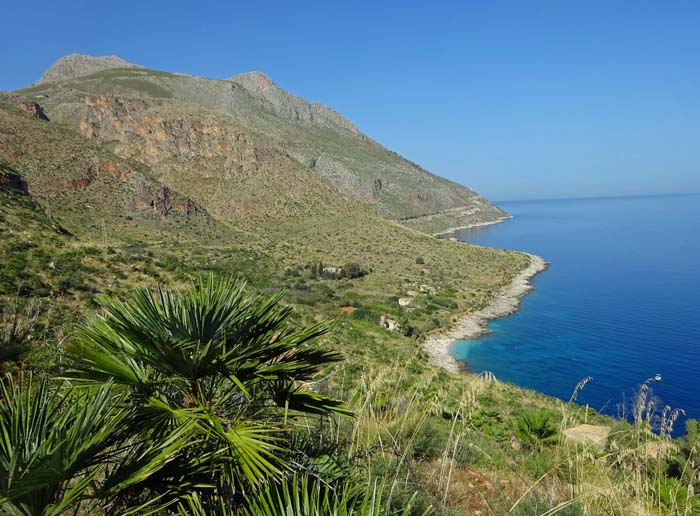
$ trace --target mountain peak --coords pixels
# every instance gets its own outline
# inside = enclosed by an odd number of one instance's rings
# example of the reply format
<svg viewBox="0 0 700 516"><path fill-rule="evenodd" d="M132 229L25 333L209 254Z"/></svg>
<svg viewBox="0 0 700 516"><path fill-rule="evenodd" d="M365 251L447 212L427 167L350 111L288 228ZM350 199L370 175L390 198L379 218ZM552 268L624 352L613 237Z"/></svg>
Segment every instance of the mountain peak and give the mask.
<svg viewBox="0 0 700 516"><path fill-rule="evenodd" d="M75 53L60 57L42 76L37 83L38 84L55 81L72 79L81 76L86 75L104 70L116 68L138 68L138 66L128 62L115 55L99 56L91 56Z"/></svg>
<svg viewBox="0 0 700 516"><path fill-rule="evenodd" d="M270 102L278 114L296 123L300 122L319 125L329 124L337 127L341 127L359 135L359 130L354 124L332 109L320 103L311 103L278 87L267 75L259 71L252 71L233 76L228 80L241 86L255 95L263 98Z"/></svg>
<svg viewBox="0 0 700 516"><path fill-rule="evenodd" d="M229 80L237 83L249 90L256 93L260 93L277 89L277 87L271 79L271 78L264 73L259 71L252 71L239 74L232 77Z"/></svg>

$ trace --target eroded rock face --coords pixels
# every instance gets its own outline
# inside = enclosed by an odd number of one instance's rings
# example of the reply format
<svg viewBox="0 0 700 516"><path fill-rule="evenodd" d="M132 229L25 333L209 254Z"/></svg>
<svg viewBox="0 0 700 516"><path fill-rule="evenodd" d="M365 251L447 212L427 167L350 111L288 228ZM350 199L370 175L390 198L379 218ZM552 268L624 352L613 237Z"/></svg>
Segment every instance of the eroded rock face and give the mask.
<svg viewBox="0 0 700 516"><path fill-rule="evenodd" d="M170 159L224 159L223 168L226 175L254 172L258 169L259 149L245 133L234 130L214 114L195 116L186 113L168 112L162 103L155 101L106 97L87 97L79 125L80 132L89 138L113 142L115 151L118 155L137 159L157 168L159 164Z"/></svg>
<svg viewBox="0 0 700 516"><path fill-rule="evenodd" d="M21 176L21 175L10 169L0 166L0 190L5 190L10 191L24 195L27 195L28 191L27 184Z"/></svg>
<svg viewBox="0 0 700 516"><path fill-rule="evenodd" d="M44 121L50 121L48 117L45 113L42 107L36 102L21 102L19 105L20 108L28 112L33 115L37 118Z"/></svg>
<svg viewBox="0 0 700 516"><path fill-rule="evenodd" d="M173 213L181 213L187 215L195 215L202 211L191 199L180 196L171 191L170 188L164 186L157 190L155 197L150 204L153 209L153 213L157 216L163 218L167 217Z"/></svg>
<svg viewBox="0 0 700 516"><path fill-rule="evenodd" d="M108 176L120 183L135 177L136 173L133 169L124 163L109 160L107 161L101 161L87 166L83 175L78 178L72 179L62 187L58 187L57 190L77 192L81 191L88 187L99 178Z"/></svg>
<svg viewBox="0 0 700 516"><path fill-rule="evenodd" d="M140 217L163 219L180 215L209 219L208 213L192 199L157 182L149 171L135 163L124 160L88 142L82 137L72 131L67 131L24 115L15 108L20 102L11 98L9 102L0 104L0 189L15 193L30 194L41 199L57 198L91 209L99 204L101 210L117 217Z"/></svg>
<svg viewBox="0 0 700 516"><path fill-rule="evenodd" d="M85 136L108 145L111 150L121 157L147 164L159 181L191 198L216 218L233 221L252 216L283 217L310 209L306 197L310 191L330 192L332 188L282 150L261 136L252 135L227 115L210 111L187 108L168 100L152 100L120 97L95 96L84 98L77 122L79 131ZM168 212L168 202L164 200L153 205L164 213Z"/></svg>

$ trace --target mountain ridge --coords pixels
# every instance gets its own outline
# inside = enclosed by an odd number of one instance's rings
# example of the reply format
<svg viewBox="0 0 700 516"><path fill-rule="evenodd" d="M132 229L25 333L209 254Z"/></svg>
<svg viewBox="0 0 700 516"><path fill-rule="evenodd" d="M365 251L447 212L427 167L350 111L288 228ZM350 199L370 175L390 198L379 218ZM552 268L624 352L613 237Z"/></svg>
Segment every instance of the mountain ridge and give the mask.
<svg viewBox="0 0 700 516"><path fill-rule="evenodd" d="M263 96L280 110L288 110L290 115L299 120L303 119L312 122L315 116L335 124L356 134L361 134L359 129L349 120L333 109L323 104L314 102L308 102L302 98L287 92L278 87L267 74L257 71L252 71L235 75L226 80L239 84L253 93Z"/></svg>
<svg viewBox="0 0 700 516"><path fill-rule="evenodd" d="M270 142L310 171L328 181L344 196L353 198L373 208L383 217L425 232L440 233L450 228L497 221L508 215L465 186L440 177L391 151L362 133L352 122L328 106L307 101L280 88L263 72L247 72L221 80L150 70L132 65L116 57L93 58L73 55L58 60L49 79L15 93L40 103L52 120L78 128L91 109L85 98L146 99L168 101L180 111L206 117L205 111L224 114L232 125L245 128L248 133ZM203 174L214 175L217 165L202 162ZM101 137L102 131L94 131L94 137ZM424 216L430 216L429 223L421 221Z"/></svg>

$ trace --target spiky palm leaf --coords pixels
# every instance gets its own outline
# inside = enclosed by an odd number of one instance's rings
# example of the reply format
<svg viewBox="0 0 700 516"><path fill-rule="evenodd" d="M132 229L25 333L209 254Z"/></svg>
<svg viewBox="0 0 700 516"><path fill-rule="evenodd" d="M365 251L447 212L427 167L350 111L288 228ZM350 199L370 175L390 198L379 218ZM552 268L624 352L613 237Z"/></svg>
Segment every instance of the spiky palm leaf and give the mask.
<svg viewBox="0 0 700 516"><path fill-rule="evenodd" d="M382 486L375 481L363 486L357 486L347 483L334 486L325 483L317 478L301 475L295 475L273 484L269 484L234 504L221 498L204 501L196 495L187 497L179 506L178 516L231 516L235 515L248 516L408 516L412 510L413 499L400 509L394 510L387 509L383 496ZM431 508L421 513L425 516L432 514Z"/></svg>
<svg viewBox="0 0 700 516"><path fill-rule="evenodd" d="M171 462L132 487L156 493L170 491L182 495L180 486L194 484L204 489L225 486L230 490L239 490L243 484L254 484L283 470L281 433L294 414L347 414L341 403L314 392L303 390L300 383L312 380L324 365L339 359L339 355L317 348L312 341L327 331L322 325L296 331L288 322L291 309L279 307L281 296L261 297L246 295L244 281L210 276L196 284L187 293L159 288L155 294L147 289L139 289L127 303L112 298L104 300L105 314L80 328L77 341L69 348L69 355L76 363L67 376L70 381L89 386L111 382L126 393L133 416L130 426L146 442L165 442L176 432L185 445L181 454L171 458Z"/></svg>
<svg viewBox="0 0 700 516"><path fill-rule="evenodd" d="M535 448L556 442L558 438L558 430L553 418L555 417L552 412L542 409L533 409L522 413L517 417L515 432L516 436L526 444Z"/></svg>
<svg viewBox="0 0 700 516"><path fill-rule="evenodd" d="M93 394L50 390L46 381L34 381L30 374L15 380L9 376L0 385L0 505L3 513L14 515L59 515L85 498L88 487L100 471L98 466L108 459L125 421L125 411L116 406L108 385Z"/></svg>

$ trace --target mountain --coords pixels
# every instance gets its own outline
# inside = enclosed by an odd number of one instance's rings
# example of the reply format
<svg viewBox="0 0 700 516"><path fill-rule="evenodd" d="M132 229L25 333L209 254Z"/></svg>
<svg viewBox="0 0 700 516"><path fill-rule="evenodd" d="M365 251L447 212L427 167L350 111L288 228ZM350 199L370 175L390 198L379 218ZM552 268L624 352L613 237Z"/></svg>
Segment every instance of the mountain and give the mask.
<svg viewBox="0 0 700 516"><path fill-rule="evenodd" d="M127 220L162 221L167 225L181 219L197 224L206 224L213 221L205 209L189 198L157 181L149 170L141 164L123 159L67 128L43 120L24 105L30 116L8 103L0 102L0 163L20 176L27 186L27 191L56 216L71 213L71 230L80 233L106 219L111 223L120 224Z"/></svg>
<svg viewBox="0 0 700 516"><path fill-rule="evenodd" d="M136 68L138 67L116 56L91 57L75 53L60 58L44 73L37 83L38 84L54 81L67 80L108 69L119 68Z"/></svg>
<svg viewBox="0 0 700 516"><path fill-rule="evenodd" d="M176 285L205 271L242 275L263 291L288 289L290 303L333 319L348 307L360 312L358 319L375 331L382 314L402 314L410 335L445 324L450 313L480 308L530 260L523 254L456 243L405 227L390 217L392 209L413 214L424 198L420 184L432 184L437 193L428 199L458 199L469 207L442 211L449 214L470 210L469 221L503 216L499 210L465 189L421 170L362 135L356 127L329 108L308 103L277 88L266 76L253 72L225 82L130 67L104 69L67 79L53 80L0 97L0 253L15 258L0 264L0 301L18 291L27 296L47 297L70 313L100 292L126 292L135 285L157 282ZM338 282L316 273L321 265L359 272L351 282ZM371 200L360 194L368 171L381 176ZM417 297L409 312L397 300L411 292ZM447 221L436 214L423 219L443 229ZM327 174L328 167L347 160L336 176ZM318 157L308 163L300 155L307 151ZM400 339L396 346L412 345ZM357 187L342 187L344 181Z"/></svg>
<svg viewBox="0 0 700 516"><path fill-rule="evenodd" d="M265 98L274 108L277 114L291 122L302 124L344 129L358 135L360 131L354 124L332 109L322 104L316 103L309 103L299 97L288 93L276 86L268 76L261 72L255 71L233 76L228 80L242 86L255 95Z"/></svg>
<svg viewBox="0 0 700 516"><path fill-rule="evenodd" d="M77 128L86 136L109 145L119 155L135 157L146 147L153 149L149 165L164 172L163 180L176 190L179 186L167 164L168 156L182 164L172 138L187 138L187 159L198 162L197 172L208 180L230 176L232 168L247 166L230 146L238 134L246 134L250 152L268 153L273 151L287 156L287 163L278 163L278 182L291 170L292 176L301 167L326 180L343 196L369 205L383 217L426 232L437 233L453 227L500 220L508 215L466 187L431 173L385 148L362 133L354 124L332 109L285 92L262 72L252 72L236 75L224 81L144 69L115 57L89 57L74 54L58 60L36 85L16 92L22 96L40 103L51 120ZM192 139L199 119L205 120L210 132L201 132L196 141ZM233 209L221 199L211 209L220 212ZM150 114L145 118L139 116L140 106ZM171 143L169 150L161 140L164 136ZM210 133L215 125L218 137Z"/></svg>
<svg viewBox="0 0 700 516"><path fill-rule="evenodd" d="M477 309L529 261L523 254L456 243L418 232L377 215L375 208L339 192L332 183L299 162L267 136L224 113L163 98L104 96L85 96L74 107L50 97L32 96L46 102L46 108L22 94L0 94L0 254L13 258L0 262L0 299L15 294L50 298L50 305L63 306L68 314L100 292L127 292L132 286L156 281L173 285L206 271L243 275L259 289L288 289L290 302L335 317L341 307L351 305L373 321L386 313L399 313L398 298L409 292L423 290L410 315L410 327L427 330L453 311ZM351 282L337 282L312 275L311 263L366 271Z"/></svg>

